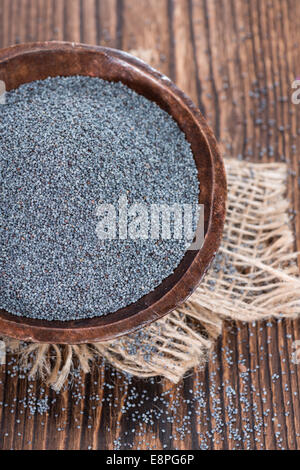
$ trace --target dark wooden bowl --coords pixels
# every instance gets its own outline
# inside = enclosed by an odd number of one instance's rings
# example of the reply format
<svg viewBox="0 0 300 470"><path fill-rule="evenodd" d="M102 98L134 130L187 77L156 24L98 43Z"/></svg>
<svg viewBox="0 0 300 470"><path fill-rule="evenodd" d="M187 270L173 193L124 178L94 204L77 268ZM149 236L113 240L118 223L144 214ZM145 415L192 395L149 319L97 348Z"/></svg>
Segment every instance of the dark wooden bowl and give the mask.
<svg viewBox="0 0 300 470"><path fill-rule="evenodd" d="M205 206L205 240L202 248L197 251L188 251L176 271L159 285L156 289L133 304L100 318L65 322L51 322L43 320L34 320L12 315L0 309L0 334L23 340L44 343L57 343L74 344L109 340L140 328L158 319L181 304L196 288L205 274L220 244L224 223L226 199L226 179L223 163L215 139L204 118L194 105L169 79L150 67L142 61L124 52L101 47L61 42L46 42L20 45L14 46L0 51L0 79L5 82L8 91L24 83L53 76L87 75L100 77L110 81L120 81L149 99L154 101L175 119L191 144L198 171L198 176L201 183L201 193L198 201Z"/></svg>

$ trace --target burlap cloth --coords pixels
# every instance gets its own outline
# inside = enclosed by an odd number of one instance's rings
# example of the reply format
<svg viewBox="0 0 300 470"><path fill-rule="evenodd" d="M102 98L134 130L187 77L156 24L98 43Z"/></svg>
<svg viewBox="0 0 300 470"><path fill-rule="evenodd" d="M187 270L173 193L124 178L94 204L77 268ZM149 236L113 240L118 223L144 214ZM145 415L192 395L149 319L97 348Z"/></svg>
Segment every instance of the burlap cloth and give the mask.
<svg viewBox="0 0 300 470"><path fill-rule="evenodd" d="M79 362L84 372L89 372L93 359L100 356L117 368L138 377L163 376L175 383L179 381L189 369L203 364L208 358L216 339L221 333L223 320L228 319L246 322L274 317L295 317L300 314L300 281L297 263L297 254L294 250L294 238L289 219L289 203L286 198L286 184L287 168L285 164L257 164L226 160L228 183L228 210L222 245L207 276L195 292L184 305L158 321L140 331L109 342L72 346L44 344L26 344L7 338L2 338L9 352L20 353L20 359L33 376L40 375L56 390L60 389L72 371L73 365Z"/></svg>

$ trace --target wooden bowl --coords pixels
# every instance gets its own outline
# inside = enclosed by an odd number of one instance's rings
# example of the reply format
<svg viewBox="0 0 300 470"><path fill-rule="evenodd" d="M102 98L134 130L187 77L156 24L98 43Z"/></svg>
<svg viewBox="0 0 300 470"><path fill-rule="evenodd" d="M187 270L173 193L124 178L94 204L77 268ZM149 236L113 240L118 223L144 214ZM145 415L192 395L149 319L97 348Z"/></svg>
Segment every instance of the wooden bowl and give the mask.
<svg viewBox="0 0 300 470"><path fill-rule="evenodd" d="M108 340L136 330L158 319L180 305L195 289L201 281L218 249L221 239L225 216L226 192L226 180L224 166L213 135L202 115L192 102L165 76L156 71L140 60L124 52L101 47L61 42L46 42L13 46L0 51L0 79L6 83L7 92L24 83L56 76L84 75L102 78L111 81L120 81L156 103L176 120L191 145L198 171L198 177L202 187L198 202L205 206L205 239L202 248L197 251L188 251L175 272L161 283L156 289L133 304L119 310L104 317L66 322L38 320L15 316L0 309L0 334L23 340L44 343L54 343L75 344Z"/></svg>

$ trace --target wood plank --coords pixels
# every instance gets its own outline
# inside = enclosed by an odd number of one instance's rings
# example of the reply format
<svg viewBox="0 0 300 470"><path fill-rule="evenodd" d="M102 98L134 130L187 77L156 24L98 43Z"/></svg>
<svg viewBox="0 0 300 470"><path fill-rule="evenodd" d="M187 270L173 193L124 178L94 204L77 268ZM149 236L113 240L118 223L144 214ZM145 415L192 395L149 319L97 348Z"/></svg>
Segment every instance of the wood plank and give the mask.
<svg viewBox="0 0 300 470"><path fill-rule="evenodd" d="M64 40L74 42L81 42L81 36L80 17L81 13L80 4L80 0L64 0L64 4L65 8L64 13Z"/></svg>
<svg viewBox="0 0 300 470"><path fill-rule="evenodd" d="M81 0L80 6L81 10L81 41L87 44L97 44L97 27L96 4L95 0Z"/></svg>
<svg viewBox="0 0 300 470"><path fill-rule="evenodd" d="M179 0L174 3L173 12L173 25L172 29L177 32L174 47L175 72L176 82L179 88L180 88L195 102L197 102L198 95L196 69L197 67L195 61L192 39L192 19L189 4L186 0Z"/></svg>
<svg viewBox="0 0 300 470"><path fill-rule="evenodd" d="M97 32L98 36L97 43L107 47L118 48L122 48L121 42L122 40L122 34L121 30L122 26L123 4L117 0L97 0L97 9L98 27Z"/></svg>
<svg viewBox="0 0 300 470"><path fill-rule="evenodd" d="M153 67L157 68L164 74L169 75L170 69L170 65L168 59L170 47L169 25L168 14L168 2L165 0L141 0L137 2L134 0L124 0L123 5L123 24L122 49L128 51L151 64Z"/></svg>
<svg viewBox="0 0 300 470"><path fill-rule="evenodd" d="M65 9L64 6L64 2L61 0L53 0L53 10L52 15L53 29L52 36L54 40L64 40L64 13Z"/></svg>

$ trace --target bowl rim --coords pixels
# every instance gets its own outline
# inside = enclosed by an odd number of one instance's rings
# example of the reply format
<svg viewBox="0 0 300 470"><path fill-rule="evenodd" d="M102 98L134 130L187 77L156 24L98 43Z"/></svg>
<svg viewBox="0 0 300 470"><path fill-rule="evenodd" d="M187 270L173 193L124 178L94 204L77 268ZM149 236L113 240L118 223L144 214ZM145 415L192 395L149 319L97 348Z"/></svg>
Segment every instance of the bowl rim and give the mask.
<svg viewBox="0 0 300 470"><path fill-rule="evenodd" d="M9 336L20 340L38 343L69 344L77 344L107 341L135 331L157 320L179 306L194 292L206 273L220 245L224 226L226 211L227 185L224 164L214 135L200 111L193 103L170 79L141 60L126 52L101 46L93 46L79 43L58 41L48 41L19 44L0 50L0 65L19 56L41 52L70 52L74 51L98 53L117 61L122 65L130 66L149 77L157 82L191 114L204 140L212 162L212 186L210 216L203 246L198 252L186 271L174 286L151 305L138 311L130 316L118 315L119 311L100 317L89 319L61 322L55 322L44 320L36 320L10 314L4 310L0 310L0 335ZM180 294L178 299L179 287Z"/></svg>

